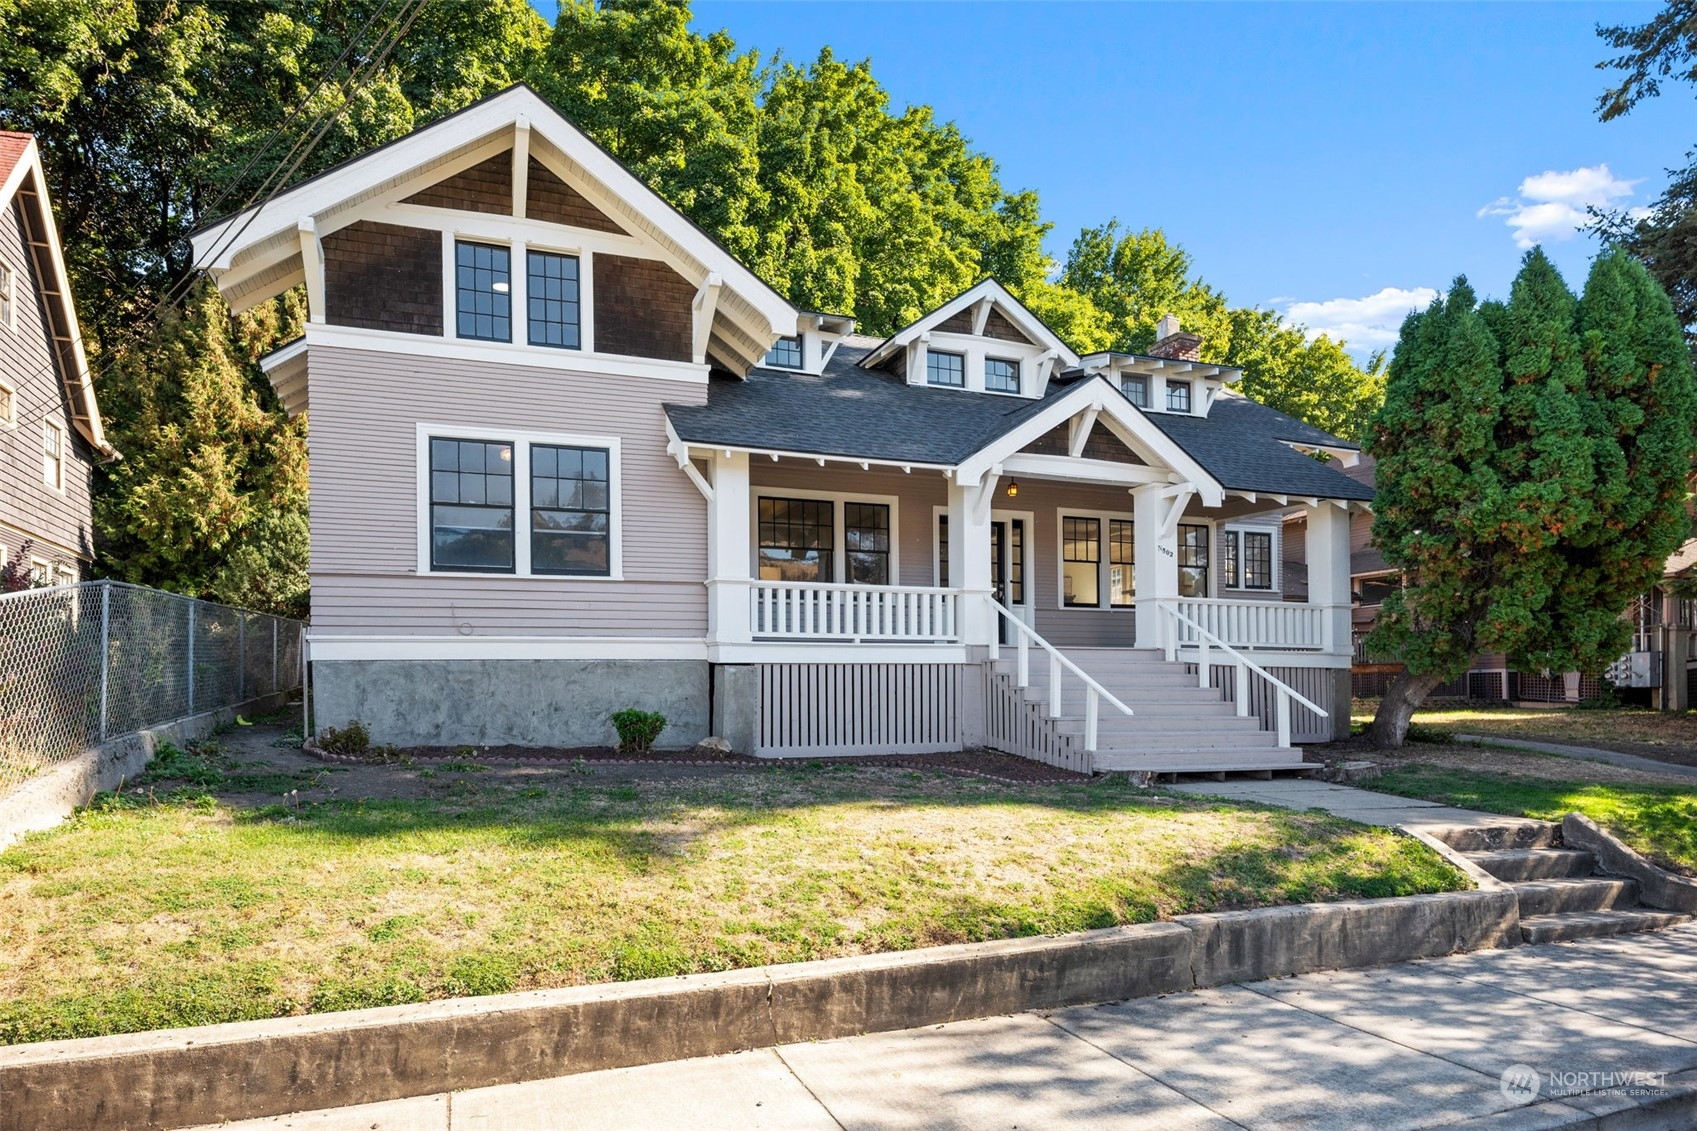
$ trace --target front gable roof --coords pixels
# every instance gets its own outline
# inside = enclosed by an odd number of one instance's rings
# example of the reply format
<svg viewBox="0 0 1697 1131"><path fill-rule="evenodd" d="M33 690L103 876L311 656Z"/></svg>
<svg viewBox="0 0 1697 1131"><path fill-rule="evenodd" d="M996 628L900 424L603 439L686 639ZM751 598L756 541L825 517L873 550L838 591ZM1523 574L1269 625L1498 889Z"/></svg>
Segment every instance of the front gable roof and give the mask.
<svg viewBox="0 0 1697 1131"><path fill-rule="evenodd" d="M870 369L882 365L923 334L936 330L982 335L989 329L989 319L998 314L1009 329L1032 344L1054 351L1061 364L1056 368L1071 368L1080 365L1080 358L1067 344L995 279L987 277L953 299L911 323L878 344L859 363Z"/></svg>
<svg viewBox="0 0 1697 1131"><path fill-rule="evenodd" d="M45 311L50 344L69 403L71 423L102 459L112 459L118 455L105 436L54 217L38 147L32 134L0 130L0 210L19 204L31 261L18 267L31 272Z"/></svg>
<svg viewBox="0 0 1697 1131"><path fill-rule="evenodd" d="M558 171L567 172L602 199L585 202L575 189L559 207L588 206L611 226L653 243L697 282L718 280L718 318L735 318L740 336L764 340L794 332L797 310L708 234L686 218L525 84L519 84L306 180L249 209L209 225L192 235L195 261L205 263L233 308L242 310L295 285L305 277L300 231L330 232L353 208L380 199L400 200L481 167L501 153L512 151L517 133L525 133L530 162L539 162L558 181Z"/></svg>

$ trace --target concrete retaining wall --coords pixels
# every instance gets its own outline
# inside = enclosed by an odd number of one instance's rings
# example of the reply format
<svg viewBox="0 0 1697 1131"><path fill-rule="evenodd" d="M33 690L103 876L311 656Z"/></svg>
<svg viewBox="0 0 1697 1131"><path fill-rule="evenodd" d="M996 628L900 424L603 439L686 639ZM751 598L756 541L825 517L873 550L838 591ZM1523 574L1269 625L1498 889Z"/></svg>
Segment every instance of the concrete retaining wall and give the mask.
<svg viewBox="0 0 1697 1131"><path fill-rule="evenodd" d="M888 1031L1028 1010L1147 996L1240 980L1274 977L1334 966L1363 966L1499 945L1516 912L1513 892L1464 892L1411 898L1295 906L1180 919L1051 938L1009 940L746 970L150 1033L0 1048L0 1131L167 1128L369 1102L869 1032Z"/></svg>
<svg viewBox="0 0 1697 1131"><path fill-rule="evenodd" d="M1604 872L1637 880L1641 903L1655 908L1697 914L1697 880L1671 873L1650 862L1640 854L1582 814L1575 812L1566 816L1562 823L1562 838L1564 846L1591 851Z"/></svg>
<svg viewBox="0 0 1697 1131"><path fill-rule="evenodd" d="M124 780L139 775L162 743L180 744L208 735L214 728L234 720L238 714L263 714L280 708L294 691L254 699L233 707L207 712L116 738L60 764L30 780L0 799L0 850L26 833L52 828L70 816L76 808L87 804L97 792L112 790Z"/></svg>
<svg viewBox="0 0 1697 1131"><path fill-rule="evenodd" d="M312 666L313 717L318 730L356 720L366 724L374 741L405 746L514 745L567 748L616 745L617 736L607 716L626 707L661 712L669 721L657 744L665 748L689 748L708 736L709 678L706 660L514 660L433 660L313 661Z"/></svg>

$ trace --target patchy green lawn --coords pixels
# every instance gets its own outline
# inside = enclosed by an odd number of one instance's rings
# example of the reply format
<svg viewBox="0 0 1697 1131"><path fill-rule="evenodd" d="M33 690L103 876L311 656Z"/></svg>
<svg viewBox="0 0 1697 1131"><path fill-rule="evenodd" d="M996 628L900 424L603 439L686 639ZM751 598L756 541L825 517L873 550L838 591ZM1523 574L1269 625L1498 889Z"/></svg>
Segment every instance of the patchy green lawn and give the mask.
<svg viewBox="0 0 1697 1131"><path fill-rule="evenodd" d="M1203 910L1461 889L1466 881L1417 841L1337 819L1147 794L1120 783L1018 786L915 770L818 766L677 776L565 767L506 778L501 767L357 770L338 780L305 767L255 781L210 758L184 757L164 767L181 776L97 804L60 829L32 837L0 855L0 1043L24 1042L739 967L965 941L1076 931ZM359 772L405 775L426 797L303 799L354 783Z"/></svg>
<svg viewBox="0 0 1697 1131"><path fill-rule="evenodd" d="M1697 875L1697 787L1606 782L1579 782L1510 774L1484 773L1412 762L1391 770L1372 783L1375 790L1484 811L1556 821L1575 811L1585 814L1660 864L1691 875ZM1569 762L1568 770L1580 768Z"/></svg>

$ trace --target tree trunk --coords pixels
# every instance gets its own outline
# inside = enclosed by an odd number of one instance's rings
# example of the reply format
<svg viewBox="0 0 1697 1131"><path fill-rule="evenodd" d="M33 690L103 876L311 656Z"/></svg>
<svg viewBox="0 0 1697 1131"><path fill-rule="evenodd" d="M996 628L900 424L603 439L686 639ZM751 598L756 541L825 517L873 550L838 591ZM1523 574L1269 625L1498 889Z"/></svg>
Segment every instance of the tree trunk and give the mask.
<svg viewBox="0 0 1697 1131"><path fill-rule="evenodd" d="M1395 677L1381 700L1380 706L1367 735L1377 748L1400 748L1404 744L1413 713L1424 701L1428 694L1443 681L1436 675L1419 675L1405 669Z"/></svg>

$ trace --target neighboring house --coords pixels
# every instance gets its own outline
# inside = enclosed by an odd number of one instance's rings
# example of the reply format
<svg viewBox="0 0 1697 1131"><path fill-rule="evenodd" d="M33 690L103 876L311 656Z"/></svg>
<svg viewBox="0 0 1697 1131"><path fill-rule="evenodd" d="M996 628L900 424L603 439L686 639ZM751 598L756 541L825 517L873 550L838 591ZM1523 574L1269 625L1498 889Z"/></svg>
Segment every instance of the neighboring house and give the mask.
<svg viewBox="0 0 1697 1131"><path fill-rule="evenodd" d="M723 735L739 749L772 756L957 749L982 744L1085 769L1263 769L1300 763L1280 736L1318 742L1348 730L1349 524L1372 491L1311 456L1320 449L1353 459L1352 446L1232 392L1239 371L1197 361L1200 340L1168 320L1151 355L1079 354L990 279L884 339L855 335L851 318L796 310L527 88L517 86L325 173L195 235L195 249L236 311L304 283L310 311L305 334L262 362L289 412L310 414L312 561L311 693L318 727L361 719L379 742L599 746L613 737L606 715L625 706L665 712L664 745ZM1307 509L1307 603L1280 602L1281 516L1293 504Z"/></svg>
<svg viewBox="0 0 1697 1131"><path fill-rule="evenodd" d="M85 579L94 555L90 492L93 466L115 456L103 433L37 145L31 134L0 131L0 467L0 564L26 559L31 581L41 586Z"/></svg>
<svg viewBox="0 0 1697 1131"><path fill-rule="evenodd" d="M1666 562L1663 582L1648 593L1633 597L1626 614L1635 626L1630 650L1604 674L1620 693L1655 708L1687 710L1697 694L1697 660L1691 639L1697 626L1697 600L1680 595L1694 591L1690 583L1697 572L1697 539L1690 540ZM1393 657L1374 655L1365 645L1386 596L1400 584L1400 576L1371 544L1372 513L1364 508L1352 516L1349 540L1354 648L1353 686L1356 697L1379 697L1404 666ZM1513 670L1503 654L1480 654L1461 678L1439 687L1431 697L1496 701L1570 703L1598 697L1603 689L1600 680L1575 673L1532 673ZM1286 554L1300 556L1306 529L1305 513L1293 509L1283 518ZM1307 599L1300 562L1285 562L1285 600ZM1375 460L1363 453L1351 466L1341 467L1343 473L1371 488L1374 484Z"/></svg>

